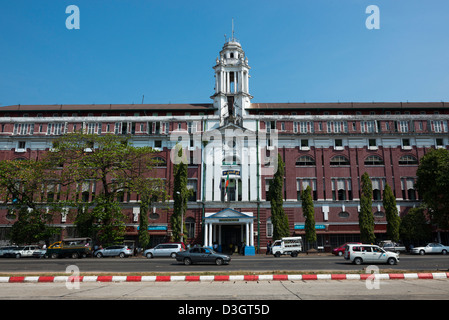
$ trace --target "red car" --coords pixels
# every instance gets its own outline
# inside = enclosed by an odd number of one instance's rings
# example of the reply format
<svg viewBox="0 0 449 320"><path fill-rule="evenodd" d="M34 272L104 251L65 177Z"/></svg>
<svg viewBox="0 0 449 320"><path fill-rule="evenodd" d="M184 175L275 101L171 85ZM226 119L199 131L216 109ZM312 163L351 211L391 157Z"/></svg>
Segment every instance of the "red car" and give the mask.
<svg viewBox="0 0 449 320"><path fill-rule="evenodd" d="M348 242L338 247L333 249L332 252L335 255L339 256L343 256L345 252L345 248L347 244L362 244L359 242Z"/></svg>

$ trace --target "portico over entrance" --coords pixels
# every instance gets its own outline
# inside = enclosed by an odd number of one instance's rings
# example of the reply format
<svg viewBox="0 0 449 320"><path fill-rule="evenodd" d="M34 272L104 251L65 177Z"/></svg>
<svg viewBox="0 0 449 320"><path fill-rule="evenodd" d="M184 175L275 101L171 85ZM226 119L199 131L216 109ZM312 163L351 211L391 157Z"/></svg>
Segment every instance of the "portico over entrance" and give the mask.
<svg viewBox="0 0 449 320"><path fill-rule="evenodd" d="M245 255L255 255L254 244L254 218L252 212L241 212L228 208L215 213L206 213L204 221L204 246L211 247L216 243L222 252L226 252L231 247L242 246L244 243L245 249Z"/></svg>

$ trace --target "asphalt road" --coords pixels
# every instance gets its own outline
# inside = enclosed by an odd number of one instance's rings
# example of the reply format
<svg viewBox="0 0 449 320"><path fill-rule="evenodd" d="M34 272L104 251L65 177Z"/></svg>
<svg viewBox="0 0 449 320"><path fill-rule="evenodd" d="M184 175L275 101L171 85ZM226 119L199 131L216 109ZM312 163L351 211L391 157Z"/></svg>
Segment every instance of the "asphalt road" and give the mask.
<svg viewBox="0 0 449 320"><path fill-rule="evenodd" d="M68 266L76 265L82 273L106 272L111 273L148 273L161 272L165 273L176 272L221 272L225 273L229 272L248 271L258 272L291 271L343 271L347 272L363 270L368 265L357 266L349 263L343 258L330 255L301 255L295 258L284 256L277 258L271 256L257 255L255 256L233 256L230 264L221 266L211 265L196 265L186 266L170 258L161 258L147 259L142 257L124 258L104 258L100 259L96 258L74 259L67 258L63 259L5 258L0 259L0 274L15 273L65 273ZM414 272L419 271L449 271L449 255L431 255L419 256L404 254L400 256L399 264L393 266L387 265L378 265L380 270L398 270Z"/></svg>
<svg viewBox="0 0 449 320"><path fill-rule="evenodd" d="M364 307L371 307L374 300L449 300L449 291L448 280L403 280L380 280L378 288L369 288L364 280L262 281L249 281L151 282L139 283L116 282L82 282L77 289L68 289L65 283L0 283L0 300L83 300L82 307L87 308L86 300L91 302L89 309L98 310L102 315L105 310L128 309L133 306L133 313L141 311L146 315L149 309L165 310L163 315L177 317L179 312L188 306L214 306L210 319L222 319L232 306L251 305L267 305L270 309L267 319L277 315L291 316L292 310L300 310L305 304L296 304L301 300L340 300L332 306L349 310L351 305L347 304L353 300L365 300L372 303ZM186 266L171 259L121 258L51 259L0 259L0 274L19 274L66 273L66 267L75 265L81 273L151 273L158 272L169 273L212 272L225 274L229 272L237 273L241 271L248 272L304 271L321 272L339 271L343 272L360 271L369 265L356 266L348 263L343 258L327 255L301 255L296 258L286 256L278 258L270 256L257 255L252 257L234 256L230 265L219 266L213 265L196 265ZM394 266L378 265L380 272L393 269L412 272L425 271L441 272L449 270L449 256L435 255L418 256L402 255L400 263ZM114 308L110 305L98 304L97 300L145 300L144 304L132 305L114 302ZM396 311L402 316L405 309L396 302L388 308L376 303L375 308L378 312ZM328 312L330 316L335 311L327 301L326 308L322 309L320 304L315 304L310 307L318 307L319 313ZM33 314L38 310L52 307L40 302L39 306L27 309ZM247 319L252 317L240 314ZM202 314L199 318L208 318Z"/></svg>

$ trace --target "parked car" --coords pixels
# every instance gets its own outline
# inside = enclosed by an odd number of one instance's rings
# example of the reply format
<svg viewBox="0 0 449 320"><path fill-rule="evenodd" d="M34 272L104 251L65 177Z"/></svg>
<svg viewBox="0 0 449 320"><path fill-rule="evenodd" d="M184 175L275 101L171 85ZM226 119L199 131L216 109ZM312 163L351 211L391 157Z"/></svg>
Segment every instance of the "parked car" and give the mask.
<svg viewBox="0 0 449 320"><path fill-rule="evenodd" d="M449 251L449 246L445 246L439 243L430 243L423 247L416 247L411 250L411 253L416 254L424 255L425 254L447 254Z"/></svg>
<svg viewBox="0 0 449 320"><path fill-rule="evenodd" d="M346 245L351 244L362 244L359 242L348 242L340 246L335 248L332 250L332 254L339 256L343 256L345 252Z"/></svg>
<svg viewBox="0 0 449 320"><path fill-rule="evenodd" d="M9 252L15 248L17 248L17 246L6 246L8 247L4 247L0 248L0 257L5 257L5 254Z"/></svg>
<svg viewBox="0 0 449 320"><path fill-rule="evenodd" d="M379 243L380 248L381 246L384 250L388 251L399 252L406 252L406 247L390 240L386 240Z"/></svg>
<svg viewBox="0 0 449 320"><path fill-rule="evenodd" d="M397 264L399 261L399 254L394 252L386 251L378 246L377 245L359 244L348 244L345 249L345 254L344 259L349 260L355 264L359 265L363 263L371 263L369 264L378 263L387 263L391 265Z"/></svg>
<svg viewBox="0 0 449 320"><path fill-rule="evenodd" d="M128 248L128 246L122 245L112 245L114 246L105 247L107 248L97 250L94 252L94 256L98 258L114 256L118 256L121 258L132 256L133 252L132 249Z"/></svg>
<svg viewBox="0 0 449 320"><path fill-rule="evenodd" d="M185 250L182 243L163 243L158 245L153 248L145 250L143 254L144 256L148 258L159 257L170 257L175 258L177 253Z"/></svg>
<svg viewBox="0 0 449 320"><path fill-rule="evenodd" d="M38 246L33 246L28 245L30 246L23 246L14 248L4 253L4 257L13 257L17 258L28 257L32 257L34 252L38 250L40 250Z"/></svg>
<svg viewBox="0 0 449 320"><path fill-rule="evenodd" d="M197 247L198 248L193 248L186 251L183 251L176 253L176 259L178 262L182 262L186 265L190 265L194 263L215 263L216 265L229 264L231 260L230 256L223 254L218 253L209 248Z"/></svg>
<svg viewBox="0 0 449 320"><path fill-rule="evenodd" d="M46 251L48 250L40 248L36 250L35 250L32 255L33 258L41 258L45 257Z"/></svg>

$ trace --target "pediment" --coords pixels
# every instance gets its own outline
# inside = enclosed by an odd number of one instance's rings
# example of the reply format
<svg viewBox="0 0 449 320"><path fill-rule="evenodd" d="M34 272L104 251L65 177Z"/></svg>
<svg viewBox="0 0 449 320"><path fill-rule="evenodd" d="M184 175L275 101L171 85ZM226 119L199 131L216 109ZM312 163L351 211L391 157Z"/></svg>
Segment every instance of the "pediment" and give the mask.
<svg viewBox="0 0 449 320"><path fill-rule="evenodd" d="M229 122L229 123L226 124L216 129L220 131L220 132L224 132L227 130L241 130L244 132L248 132L253 133L255 132L244 127L234 123Z"/></svg>
<svg viewBox="0 0 449 320"><path fill-rule="evenodd" d="M226 208L216 213L206 214L206 218L220 219L227 218L234 218L238 219L245 218L253 218L252 213L243 213L236 210L230 208Z"/></svg>

